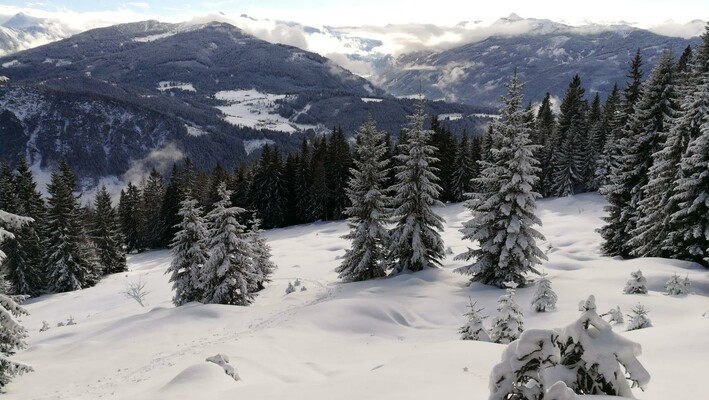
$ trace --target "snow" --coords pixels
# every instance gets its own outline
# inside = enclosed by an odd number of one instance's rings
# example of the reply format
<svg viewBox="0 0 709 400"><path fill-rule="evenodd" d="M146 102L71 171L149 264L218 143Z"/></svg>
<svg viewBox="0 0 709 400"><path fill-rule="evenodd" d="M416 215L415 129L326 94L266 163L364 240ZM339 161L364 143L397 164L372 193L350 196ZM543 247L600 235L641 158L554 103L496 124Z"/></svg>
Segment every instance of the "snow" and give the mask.
<svg viewBox="0 0 709 400"><path fill-rule="evenodd" d="M174 309L166 269L171 260L169 251L155 251L129 256L129 272L107 277L95 287L75 292L43 296L24 304L30 315L21 319L29 332L28 349L16 354L13 359L31 364L36 371L17 378L6 388L5 399L165 399L234 398L283 399L286 392L289 399L398 399L459 398L462 392L474 399L488 398L488 378L506 346L491 343L459 340L458 332L471 297L483 314L493 317L502 290L477 284L466 286L467 278L452 271L464 264L453 260L450 254L443 262L443 267L374 281L341 284L334 270L349 243L341 237L349 230L344 222L326 222L285 228L264 232L279 268L250 307L190 304ZM595 193L540 201L537 205L550 261L540 266L552 281L558 300L555 312L533 313L530 302L536 287L516 288L516 299L525 314L525 329L549 329L566 326L579 319L578 303L594 293L599 311L619 307L626 313L639 302L650 309L654 327L626 332L627 324L613 324L612 331L641 345L644 353L637 358L652 376L646 392L634 391L642 400L705 398L704 381L709 319L701 316L708 311L709 279L706 270L692 263L653 258L624 261L600 256L600 236L593 230L602 225L604 199ZM460 203L436 209L446 220L443 239L456 255L468 247L458 231L469 215ZM664 296L664 284L675 273L692 281L692 295ZM127 284L141 277L146 284L145 309L121 294ZM641 268L647 281L648 294L622 294L630 273ZM204 360L216 354L226 355L241 378L237 383L222 367ZM297 278L309 289L285 295L285 287ZM77 325L56 327L57 322L66 320L73 315ZM39 332L45 319L52 329Z"/></svg>
<svg viewBox="0 0 709 400"><path fill-rule="evenodd" d="M197 91L191 83L176 82L166 81L162 81L158 83L157 91L158 90L162 92L169 90L173 90L173 89L193 92Z"/></svg>
<svg viewBox="0 0 709 400"><path fill-rule="evenodd" d="M372 98L365 97L361 98L361 100L366 103L370 103L371 102L375 103L379 103L383 101L383 99L377 98Z"/></svg>
<svg viewBox="0 0 709 400"><path fill-rule="evenodd" d="M168 31L170 32L166 32L158 34L151 35L140 37L133 38L134 43L135 42L140 42L142 43L151 42L169 37L174 35L178 33L177 31Z"/></svg>
<svg viewBox="0 0 709 400"><path fill-rule="evenodd" d="M3 68L8 68L15 67L20 65L20 62L16 59L9 61L1 64Z"/></svg>
<svg viewBox="0 0 709 400"><path fill-rule="evenodd" d="M254 151L261 148L267 144L272 145L276 143L270 139L252 139L250 140L244 140L243 143L245 151L248 155Z"/></svg>
<svg viewBox="0 0 709 400"><path fill-rule="evenodd" d="M257 129L266 129L288 133L292 133L309 129L315 129L317 126L311 125L297 124L276 113L276 101L286 99L286 94L276 94L261 92L254 89L248 90L236 90L220 91L215 94L215 98L225 102L229 105L215 107L224 113L224 120L233 125L247 127Z"/></svg>
<svg viewBox="0 0 709 400"><path fill-rule="evenodd" d="M460 113L452 113L450 114L439 114L438 117L439 120L444 121L446 120L451 121L459 120L463 119L463 115Z"/></svg>
<svg viewBox="0 0 709 400"><path fill-rule="evenodd" d="M202 136L207 134L208 133L201 128L197 126L194 126L185 124L185 126L188 135L197 137Z"/></svg>

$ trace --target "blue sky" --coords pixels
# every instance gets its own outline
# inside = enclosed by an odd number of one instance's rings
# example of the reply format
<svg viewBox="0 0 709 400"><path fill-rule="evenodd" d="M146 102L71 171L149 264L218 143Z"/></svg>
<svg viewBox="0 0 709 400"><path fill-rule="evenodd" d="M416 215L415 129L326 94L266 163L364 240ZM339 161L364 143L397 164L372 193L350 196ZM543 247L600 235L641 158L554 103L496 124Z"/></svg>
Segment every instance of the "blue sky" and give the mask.
<svg viewBox="0 0 709 400"><path fill-rule="evenodd" d="M709 0L674 0L669 6L667 0L594 0L581 7L578 2L555 0L544 1L514 0L510 1L442 0L416 0L400 1L378 0L297 0L293 1L279 0L199 0L195 1L171 0L102 1L98 0L44 0L30 1L4 0L0 6L0 15L10 15L13 11L28 10L32 13L42 12L79 18L116 19L115 23L148 18L153 18L173 22L207 14L222 12L229 15L248 14L258 18L290 20L315 25L350 25L400 23L416 22L449 25L465 20L490 20L515 12L524 17L547 18L571 23L621 21L635 22L641 25L659 24L672 20L676 22L687 22L693 19L709 20Z"/></svg>

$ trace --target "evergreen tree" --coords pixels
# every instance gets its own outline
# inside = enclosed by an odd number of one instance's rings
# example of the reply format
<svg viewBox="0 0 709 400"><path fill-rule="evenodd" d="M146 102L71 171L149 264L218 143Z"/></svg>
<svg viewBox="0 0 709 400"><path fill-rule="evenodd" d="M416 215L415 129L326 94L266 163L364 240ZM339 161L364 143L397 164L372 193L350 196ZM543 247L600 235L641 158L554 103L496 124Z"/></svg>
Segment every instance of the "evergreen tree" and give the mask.
<svg viewBox="0 0 709 400"><path fill-rule="evenodd" d="M18 214L30 217L33 221L28 223L17 229L14 244L5 248L11 248L4 265L6 276L10 284L10 292L32 296L38 296L45 287L44 277L45 273L43 266L43 249L42 245L43 237L42 229L44 224L45 214L45 206L37 187L32 173L23 157L18 162L14 193L16 197L15 210Z"/></svg>
<svg viewBox="0 0 709 400"><path fill-rule="evenodd" d="M207 233L207 228L201 215L202 211L197 205L197 201L188 196L180 203L181 207L178 214L182 219L178 227L179 228L171 245L173 256L172 262L166 273L170 273L170 280L173 284L173 304L179 306L189 302L202 300L203 294L201 289L203 285L201 279L203 267L207 259L207 253L204 243Z"/></svg>
<svg viewBox="0 0 709 400"><path fill-rule="evenodd" d="M350 169L352 166L352 160L348 143L341 128L333 129L327 149L327 174L328 206L327 219L331 219L336 220L344 218L345 211L351 204L346 192L347 185L350 178Z"/></svg>
<svg viewBox="0 0 709 400"><path fill-rule="evenodd" d="M164 228L161 218L161 211L163 200L165 196L165 185L162 175L153 167L145 183L142 193L141 209L143 214L142 219L141 230L143 234L142 242L146 248L155 248L160 247Z"/></svg>
<svg viewBox="0 0 709 400"><path fill-rule="evenodd" d="M253 293L264 289L264 283L271 281L270 277L277 267L271 259L271 247L267 244L260 228L260 221L256 220L251 223L252 229L248 234L250 243L253 262L253 268L255 275L255 287L251 289Z"/></svg>
<svg viewBox="0 0 709 400"><path fill-rule="evenodd" d="M625 220L626 206L630 200L630 189L623 180L623 170L625 155L628 150L628 139L629 125L635 111L635 106L639 99L643 73L641 68L642 62L639 49L630 65L630 70L627 76L630 79L624 90L624 100L614 121L608 148L606 152L609 156L609 171L607 172L605 184L600 188L599 192L604 195L609 204L605 208L608 215L602 219L607 223L599 231L604 240L602 251L607 255L622 255L628 258L631 249L628 243L630 238L629 233L625 228Z"/></svg>
<svg viewBox="0 0 709 400"><path fill-rule="evenodd" d="M443 242L439 233L443 228L443 219L432 210L432 206L441 204L437 199L441 189L436 182L435 170L431 165L434 160L432 155L435 151L434 147L428 144L431 132L424 129L425 116L424 111L425 104L423 98L417 104L415 113L408 117L409 122L406 131L406 143L400 145L400 152L397 156L397 183L391 188L395 194L393 200L394 210L392 216L395 226L391 232L390 255L396 272L408 271L418 271L439 265L444 253Z"/></svg>
<svg viewBox="0 0 709 400"><path fill-rule="evenodd" d="M302 212L305 210L309 210L312 205L312 196L311 192L312 182L312 172L311 167L312 163L311 150L307 140L304 138L301 145L300 156L295 178L294 187L294 205L298 211L296 221L299 223L307 222L311 220L308 212Z"/></svg>
<svg viewBox="0 0 709 400"><path fill-rule="evenodd" d="M66 163L62 162L59 170L52 173L51 180L47 188L49 195L46 224L44 264L48 275L47 280L48 290L53 293L78 290L92 286L97 282L99 273L90 244L80 217L79 205L73 193L76 180L73 173Z"/></svg>
<svg viewBox="0 0 709 400"><path fill-rule="evenodd" d="M641 270L637 270L639 271L631 272L631 279L627 281L624 291L625 294L647 294L647 286L646 288L647 280L643 275Z"/></svg>
<svg viewBox="0 0 709 400"><path fill-rule="evenodd" d="M285 186L283 173L284 173L283 165L280 153L277 148L272 149L267 144L263 148L262 155L254 169L254 174L250 191L251 193L251 204L254 209L266 228L280 227L284 225L285 217Z"/></svg>
<svg viewBox="0 0 709 400"><path fill-rule="evenodd" d="M557 126L555 116L552 109L550 94L546 93L537 113L532 139L533 144L539 146L534 153L534 158L539 161L540 172L538 172L539 178L534 190L547 197L551 193L552 171L552 157L553 153L552 142L555 139Z"/></svg>
<svg viewBox="0 0 709 400"><path fill-rule="evenodd" d="M483 170L476 180L476 191L465 204L473 215L472 219L464 223L463 238L479 242L479 246L455 257L459 260L475 259L474 263L458 268L456 272L472 276L472 280L501 287L507 282L513 282L522 287L526 282L525 273L538 273L534 267L547 257L537 246L536 240L543 240L543 236L532 227L542 223L535 215L536 199L541 196L531 190L537 180L537 161L531 156L536 147L531 144L529 137L530 126L525 121L527 112L520 109L522 85L515 74L507 84L508 96L503 98L505 106L500 110L501 118L494 125L492 142L491 161L480 162Z"/></svg>
<svg viewBox="0 0 709 400"><path fill-rule="evenodd" d="M595 128L593 138L597 150L600 149L596 165L594 183L599 188L609 183L609 175L612 169L617 167L617 161L621 155L620 147L616 145L620 138L615 136L620 132L619 126L621 101L618 86L615 84L612 90L604 105L600 122Z"/></svg>
<svg viewBox="0 0 709 400"><path fill-rule="evenodd" d="M554 142L554 152L552 156L551 191L552 195L561 197L571 195L585 187L585 181L591 168L589 165L590 159L588 155L589 148L588 137L587 103L584 97L585 93L578 75L575 75L570 83L560 107L559 125Z"/></svg>
<svg viewBox="0 0 709 400"><path fill-rule="evenodd" d="M223 181L218 188L220 199L214 206L213 210L208 213L205 219L208 226L208 236L205 240L208 257L200 273L203 277L202 288L204 303L237 305L245 306L251 304L254 298L251 288L256 286L255 280L256 272L253 265L251 248L245 234L245 227L238 222L238 215L245 210L231 205L231 192L226 189L226 185Z"/></svg>
<svg viewBox="0 0 709 400"><path fill-rule="evenodd" d="M519 338L524 329L523 320L523 313L515 301L514 296L515 292L513 288L508 288L505 294L498 299L498 316L493 319L492 326L490 333L490 337L493 342L498 343L507 344Z"/></svg>
<svg viewBox="0 0 709 400"><path fill-rule="evenodd" d="M432 155L433 159L431 166L436 170L437 181L441 187L438 199L443 202L447 202L454 201L454 196L453 175L455 171L456 143L454 137L448 129L441 125L436 115L431 118L431 134L429 144L436 149Z"/></svg>
<svg viewBox="0 0 709 400"><path fill-rule="evenodd" d="M467 135L465 131L457 147L457 151L453 165L451 193L451 201L460 202L465 199L465 194L473 191L473 187L472 180L478 176L478 172L477 163L480 156L479 141L474 138L470 144Z"/></svg>
<svg viewBox="0 0 709 400"><path fill-rule="evenodd" d="M314 139L312 155L310 166L311 175L310 180L310 203L308 207L309 220L314 221L327 219L327 214L330 194L328 188L327 158L328 152L326 138Z"/></svg>
<svg viewBox="0 0 709 400"><path fill-rule="evenodd" d="M482 309L475 309L476 304L471 299L468 307L468 311L464 314L467 318L466 324L461 327L458 332L461 336L461 340L471 340L488 342L491 341L489 334L483 325L483 320L487 317L481 316Z"/></svg>
<svg viewBox="0 0 709 400"><path fill-rule="evenodd" d="M551 288L551 283L545 274L543 274L537 283L537 288L533 296L531 304L537 312L544 312L548 310L552 310L555 308L557 300L557 295Z"/></svg>
<svg viewBox="0 0 709 400"><path fill-rule="evenodd" d="M126 258L124 247L124 241L121 234L119 222L115 211L112 206L110 195L104 185L96 195L95 202L95 215L92 222L92 238L95 246L97 258L104 274L112 274L127 271Z"/></svg>
<svg viewBox="0 0 709 400"><path fill-rule="evenodd" d="M182 184L182 172L176 163L173 165L169 182L165 189L160 209L160 227L161 233L159 243L160 246L169 246L177 231L180 220L179 214L180 202L184 197L186 193Z"/></svg>
<svg viewBox="0 0 709 400"><path fill-rule="evenodd" d="M140 252L144 250L144 244L142 231L144 214L142 209L141 190L131 182L129 182L126 189L121 191L118 209L123 237L125 241L126 249L128 253L135 251Z"/></svg>
<svg viewBox="0 0 709 400"><path fill-rule="evenodd" d="M344 238L352 241L351 247L347 250L342 263L336 270L340 278L346 281L361 281L385 276L387 268L386 253L388 242L388 232L385 226L389 218L391 201L386 193L386 184L388 160L384 158L386 151L383 132L378 131L374 121L371 117L356 131L355 157L347 192L352 205L346 210L350 231Z"/></svg>
<svg viewBox="0 0 709 400"><path fill-rule="evenodd" d="M650 312L643 305L637 304L632 310L633 314L629 315L630 319L627 330L629 331L634 330L647 328L652 327L652 323L650 319L647 315Z"/></svg>
<svg viewBox="0 0 709 400"><path fill-rule="evenodd" d="M665 285L666 294L671 296L678 295L689 294L689 290L690 282L688 278L682 279L675 273Z"/></svg>
<svg viewBox="0 0 709 400"><path fill-rule="evenodd" d="M626 135L622 140L622 146L625 150L612 185L612 190L624 193L621 197L623 201L616 204L621 209L617 226L621 237L627 237L626 242L620 244L620 256L628 257L637 246L637 242L632 237L636 228L640 227L637 222L642 216L642 200L648 197L644 191L649 179L650 170L653 164L653 154L661 150L671 123L677 112L677 101L672 82L673 66L672 56L669 52L665 52L642 88L642 94L637 104L632 118L627 125Z"/></svg>

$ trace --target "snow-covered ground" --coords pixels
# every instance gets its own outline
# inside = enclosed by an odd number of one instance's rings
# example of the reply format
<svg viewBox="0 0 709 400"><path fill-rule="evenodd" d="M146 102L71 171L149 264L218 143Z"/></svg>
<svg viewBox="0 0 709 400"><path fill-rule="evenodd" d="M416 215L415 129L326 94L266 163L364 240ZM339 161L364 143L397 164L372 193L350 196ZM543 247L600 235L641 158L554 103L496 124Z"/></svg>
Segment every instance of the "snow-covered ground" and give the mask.
<svg viewBox="0 0 709 400"><path fill-rule="evenodd" d="M190 304L176 309L170 304L171 290L164 272L171 259L167 250L130 256L128 273L110 276L92 289L37 298L25 305L31 314L22 320L29 331L29 348L14 357L33 365L36 372L17 378L7 387L6 399L215 399L240 398L263 399L487 399L489 375L504 349L503 345L458 340L457 330L463 322L469 296L485 309L483 313L494 317L497 299L504 291L476 284L466 287L467 279L451 271L460 264L449 255L443 268L361 283L341 284L334 270L349 243L340 238L347 230L344 222L328 222L267 231L266 235L279 268L272 282L249 307ZM535 314L529 305L534 287L517 290L517 299L524 311L526 328L548 328L565 326L579 317L578 302L595 293L600 313L618 305L627 314L638 301L649 308L654 327L625 333L625 324L613 326L615 331L643 345L644 354L638 358L652 375L648 390L635 395L644 400L691 399L705 398L704 380L709 352L709 272L694 264L661 259L617 260L599 256L600 237L594 231L601 223L603 199L594 194L540 201L540 211L550 261L543 266L559 296L557 312ZM438 210L447 222L443 237L455 254L467 248L458 230L469 215L459 203ZM691 279L693 295L673 297L663 295L663 285L674 272ZM150 292L144 309L120 293L128 282L144 279ZM623 295L622 290L632 271L642 268L650 291L647 295ZM235 382L219 367L204 360L218 353L228 355L243 381ZM285 295L285 288L298 277L307 290ZM55 327L57 323L73 316L76 326ZM53 326L49 331L39 332L43 319Z"/></svg>
<svg viewBox="0 0 709 400"><path fill-rule="evenodd" d="M276 106L275 102L286 97L284 94L273 94L260 92L251 88L251 90L238 90L220 91L215 94L216 99L224 101L229 105L215 107L224 113L224 120L233 125L247 127L257 129L265 129L289 133L292 133L309 129L314 129L317 127L312 125L297 124L278 114L275 110Z"/></svg>
<svg viewBox="0 0 709 400"><path fill-rule="evenodd" d="M178 82L164 81L160 81L156 89L162 92L170 90L180 90L185 91L196 92L196 90L193 85L194 84L188 83Z"/></svg>

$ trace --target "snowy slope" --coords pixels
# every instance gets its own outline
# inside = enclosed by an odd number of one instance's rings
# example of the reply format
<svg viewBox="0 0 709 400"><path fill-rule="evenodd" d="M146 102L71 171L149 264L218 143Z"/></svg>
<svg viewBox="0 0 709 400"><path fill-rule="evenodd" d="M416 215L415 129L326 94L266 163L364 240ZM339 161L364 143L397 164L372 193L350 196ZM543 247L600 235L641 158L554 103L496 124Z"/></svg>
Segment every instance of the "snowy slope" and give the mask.
<svg viewBox="0 0 709 400"><path fill-rule="evenodd" d="M309 399L374 399L487 398L488 375L500 357L504 345L458 341L456 331L462 323L469 295L492 316L501 290L476 284L468 287L465 278L451 271L462 263L447 258L442 269L362 283L340 284L334 270L348 243L339 237L347 231L344 222L327 222L274 230L266 233L279 267L272 282L250 307L189 304L176 310L170 303L171 291L164 272L171 259L167 250L130 256L128 273L111 276L93 288L77 292L41 297L26 305L31 314L22 321L30 329L29 348L14 358L33 364L37 372L15 379L7 388L6 399L185 399L208 398ZM600 236L592 231L601 224L603 200L599 195L590 194L540 202L540 213L548 241L550 261L544 266L559 297L558 312L534 314L529 304L534 288L518 289L518 300L525 313L527 328L563 327L578 317L577 302L595 293L600 312L619 305L625 313L639 301L648 307L655 327L627 333L623 324L613 329L644 346L640 360L653 376L647 392L635 394L645 400L704 398L703 380L706 368L709 320L701 315L709 310L709 278L706 270L692 264L659 259L620 261L599 256ZM439 210L447 222L443 238L456 254L466 249L457 230L469 215L459 203ZM694 294L681 297L663 296L663 283L674 273L690 277ZM141 277L146 281L149 292L146 309L119 294L126 284ZM622 290L631 272L640 268L648 279L649 295L622 295ZM218 367L203 360L218 353L227 354L243 380L235 383ZM300 278L307 291L284 294L288 282ZM54 328L54 324L72 315L78 325ZM43 319L53 326L49 331L39 332Z"/></svg>

